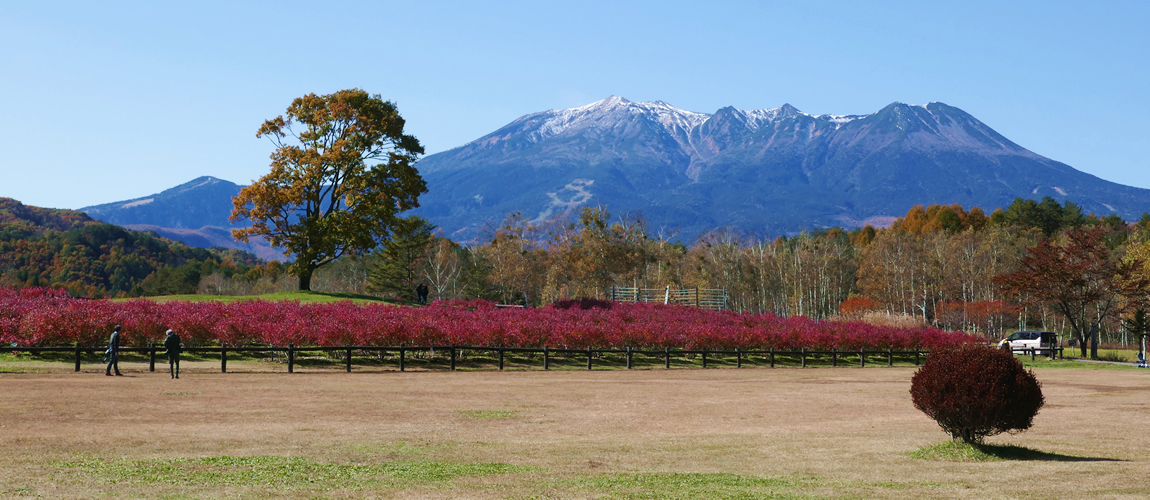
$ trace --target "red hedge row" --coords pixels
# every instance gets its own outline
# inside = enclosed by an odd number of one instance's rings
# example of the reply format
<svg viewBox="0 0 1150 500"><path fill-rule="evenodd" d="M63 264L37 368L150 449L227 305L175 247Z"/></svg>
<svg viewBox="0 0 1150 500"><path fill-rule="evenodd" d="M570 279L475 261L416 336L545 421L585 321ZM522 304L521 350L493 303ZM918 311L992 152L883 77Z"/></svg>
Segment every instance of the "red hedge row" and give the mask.
<svg viewBox="0 0 1150 500"><path fill-rule="evenodd" d="M727 349L796 349L802 347L813 349L926 349L978 341L968 334L928 328L902 329L855 322L818 322L802 317L781 318L770 314L748 314L649 304L617 303L610 308L498 308L486 300L439 302L423 307L399 307L379 304L357 305L350 302L307 304L255 300L231 303L177 301L160 304L145 300L118 302L70 298L64 291L42 289L0 289L0 343L27 346L100 345L106 342L113 325L121 324L124 345L140 345L161 341L168 327L178 332L187 344L266 345L459 345L523 347L603 348L634 347L640 348Z"/></svg>

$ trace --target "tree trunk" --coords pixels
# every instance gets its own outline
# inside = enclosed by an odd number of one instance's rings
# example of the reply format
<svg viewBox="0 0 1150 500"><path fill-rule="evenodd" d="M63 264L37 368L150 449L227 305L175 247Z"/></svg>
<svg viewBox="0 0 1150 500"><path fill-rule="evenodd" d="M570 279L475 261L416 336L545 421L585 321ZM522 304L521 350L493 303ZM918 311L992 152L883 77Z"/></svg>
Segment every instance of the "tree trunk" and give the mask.
<svg viewBox="0 0 1150 500"><path fill-rule="evenodd" d="M1092 326L1090 332L1090 339L1091 359L1098 359L1097 351L1098 349L1098 337L1097 326Z"/></svg>
<svg viewBox="0 0 1150 500"><path fill-rule="evenodd" d="M299 291L311 291L310 284L312 276L314 269L305 269L300 271L299 278Z"/></svg>

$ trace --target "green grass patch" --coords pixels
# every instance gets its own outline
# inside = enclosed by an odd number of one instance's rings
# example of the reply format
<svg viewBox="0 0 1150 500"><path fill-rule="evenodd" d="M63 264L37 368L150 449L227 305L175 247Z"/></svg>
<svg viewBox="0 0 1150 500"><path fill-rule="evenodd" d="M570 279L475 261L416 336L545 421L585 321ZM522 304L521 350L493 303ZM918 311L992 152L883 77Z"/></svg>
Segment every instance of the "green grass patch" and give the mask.
<svg viewBox="0 0 1150 500"><path fill-rule="evenodd" d="M985 452L982 447L958 441L950 441L921 448L910 453L911 457L923 460L963 462L975 462L998 461L1005 459Z"/></svg>
<svg viewBox="0 0 1150 500"><path fill-rule="evenodd" d="M302 303L325 303L349 300L357 304L378 303L411 305L406 301L388 300L373 296L348 293L305 291L295 291L248 296L198 295L171 295L165 296L143 297L145 299L160 303L175 301L206 302L222 302L227 303L251 300L284 301L294 301ZM125 301L134 299L112 299L116 301Z"/></svg>
<svg viewBox="0 0 1150 500"><path fill-rule="evenodd" d="M513 410L459 410L456 412L468 417L482 419L508 419L518 417L518 412Z"/></svg>
<svg viewBox="0 0 1150 500"><path fill-rule="evenodd" d="M594 494L598 498L633 499L787 499L814 498L817 496L806 490L823 484L818 478L804 477L764 477L726 473L640 473L635 474L607 474L595 475L562 482L556 485Z"/></svg>
<svg viewBox="0 0 1150 500"><path fill-rule="evenodd" d="M49 373L48 369L44 367L14 366L0 366L0 373L22 374L35 373Z"/></svg>
<svg viewBox="0 0 1150 500"><path fill-rule="evenodd" d="M1030 368L1085 369L1118 370L1125 370L1138 369L1133 365L1124 365L1108 363L1102 363L1086 362L1075 358L1059 359L1052 360L1048 358L1037 357L1032 361L1029 356L1016 356L1017 359L1022 362L1023 366Z"/></svg>
<svg viewBox="0 0 1150 500"><path fill-rule="evenodd" d="M924 460L963 462L979 462L1013 460L1018 461L1117 461L1112 459L1102 458L1080 457L1044 452L1014 445L970 444L959 441L950 441L921 448L910 453L911 457Z"/></svg>
<svg viewBox="0 0 1150 500"><path fill-rule="evenodd" d="M440 483L461 477L530 473L540 469L503 463L458 463L423 461L368 464L342 464L322 463L300 457L259 456L245 457L217 456L213 457L164 460L119 460L85 459L57 463L57 468L107 483L124 483L204 486L273 487L277 489L318 488L359 488L417 486L422 483Z"/></svg>

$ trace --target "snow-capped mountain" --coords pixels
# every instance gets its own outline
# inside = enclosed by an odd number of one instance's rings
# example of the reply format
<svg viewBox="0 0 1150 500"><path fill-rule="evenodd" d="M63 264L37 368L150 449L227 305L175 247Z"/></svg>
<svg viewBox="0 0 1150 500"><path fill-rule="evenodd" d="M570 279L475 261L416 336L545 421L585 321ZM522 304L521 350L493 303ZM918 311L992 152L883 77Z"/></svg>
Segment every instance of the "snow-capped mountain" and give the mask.
<svg viewBox="0 0 1150 500"><path fill-rule="evenodd" d="M654 228L678 229L680 239L690 239L707 230L725 225L758 234L792 233L804 229L889 220L916 204L955 203L992 210L1009 204L1015 197L1070 199L1092 212L1135 219L1150 208L1150 191L1108 182L1024 149L960 109L936 102L920 106L894 103L870 115L809 115L787 104L772 109L744 111L729 106L710 114L681 110L663 102L633 102L616 96L584 106L530 114L459 148L426 157L418 166L430 188L417 211L460 240L474 238L482 225L517 211L531 218L544 218L587 204L608 205L612 212L642 211Z"/></svg>

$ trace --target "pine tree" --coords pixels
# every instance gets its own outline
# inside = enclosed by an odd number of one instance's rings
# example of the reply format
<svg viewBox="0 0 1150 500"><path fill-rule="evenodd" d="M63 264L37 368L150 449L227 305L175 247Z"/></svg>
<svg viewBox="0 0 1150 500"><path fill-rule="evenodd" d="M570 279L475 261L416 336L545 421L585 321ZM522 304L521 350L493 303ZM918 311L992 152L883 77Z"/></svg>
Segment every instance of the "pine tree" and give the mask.
<svg viewBox="0 0 1150 500"><path fill-rule="evenodd" d="M435 227L422 217L414 216L404 219L400 219L395 228L392 239L386 242L374 254L375 264L369 272L367 291L374 293L380 293L385 296L408 300L415 300L420 277L418 270L425 256L426 249L430 242L432 232Z"/></svg>

